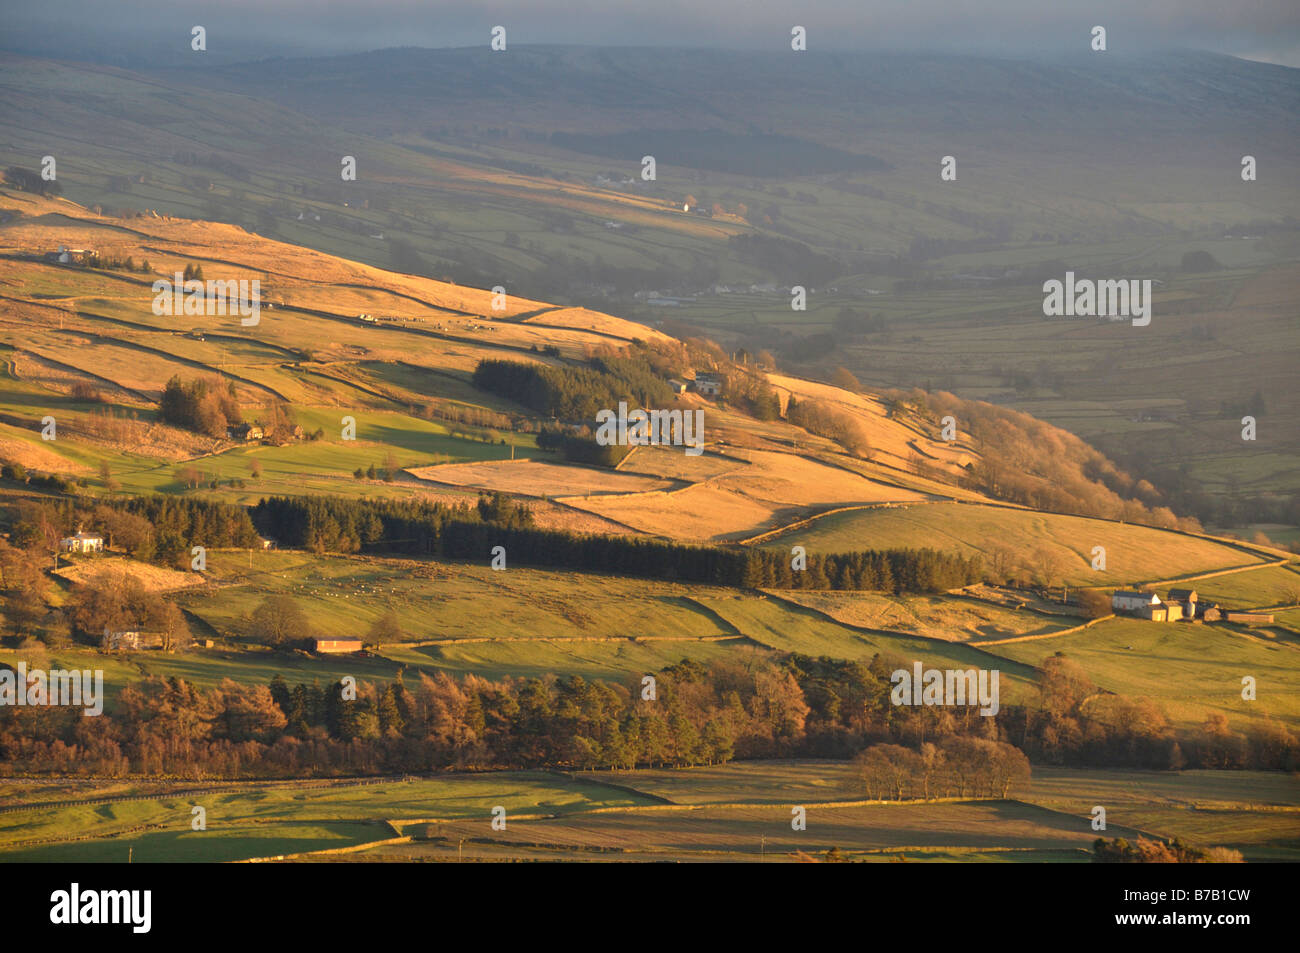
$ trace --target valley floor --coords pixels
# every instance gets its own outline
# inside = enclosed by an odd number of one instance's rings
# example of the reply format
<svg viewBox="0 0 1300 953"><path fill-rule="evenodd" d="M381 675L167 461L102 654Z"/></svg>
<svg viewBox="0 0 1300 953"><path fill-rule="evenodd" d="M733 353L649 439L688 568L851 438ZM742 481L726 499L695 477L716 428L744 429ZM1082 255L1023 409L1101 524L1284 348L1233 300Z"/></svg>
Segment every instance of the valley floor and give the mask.
<svg viewBox="0 0 1300 953"><path fill-rule="evenodd" d="M315 782L251 782L11 781L0 783L6 806L0 813L0 862L95 862L154 861L216 862L249 860L448 861L536 860L774 862L826 859L827 852L855 861L1087 862L1098 832L1091 827L1094 806L1107 807L1106 838L1177 837L1194 846L1223 846L1241 851L1247 861L1300 861L1300 789L1291 777L1275 772L1159 772L1037 767L1032 781L1008 798L886 802L865 800L851 763L835 761L762 761L689 769L578 773L527 771ZM191 829L195 805L205 808L206 831ZM806 812L806 830L792 829L793 809ZM505 817L504 831L493 827L496 815Z"/></svg>

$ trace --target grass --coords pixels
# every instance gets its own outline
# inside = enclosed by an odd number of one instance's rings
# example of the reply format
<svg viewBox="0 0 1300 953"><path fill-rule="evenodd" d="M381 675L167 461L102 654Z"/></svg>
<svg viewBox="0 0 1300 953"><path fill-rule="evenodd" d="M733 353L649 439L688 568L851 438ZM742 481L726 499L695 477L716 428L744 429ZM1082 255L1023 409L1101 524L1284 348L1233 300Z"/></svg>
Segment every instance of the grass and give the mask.
<svg viewBox="0 0 1300 953"><path fill-rule="evenodd" d="M789 590L778 593L782 597L820 611L845 624L912 634L954 642L989 640L1050 633L1081 624L1082 620L1071 616L1048 617L1037 613L987 603L936 595L886 595L877 593L842 591Z"/></svg>
<svg viewBox="0 0 1300 953"><path fill-rule="evenodd" d="M1176 836L1195 846L1222 846L1241 850L1248 860L1300 861L1300 793L1291 776L1281 772L1200 770L1172 772L1090 769L1083 770L1039 766L1020 799L1089 819L1093 805L1105 806L1108 826L1117 823L1150 831L1168 839Z"/></svg>
<svg viewBox="0 0 1300 953"><path fill-rule="evenodd" d="M729 635L730 630L687 598L699 588L630 578L519 568L495 571L484 565L358 557L323 556L275 551L254 553L254 569L249 571L245 552L209 553L209 569L217 594L191 593L185 605L222 632L240 633L245 630L244 617L271 593L290 593L316 630L331 637L363 637L373 622L390 609L396 613L407 641L619 638L656 637L705 638Z"/></svg>
<svg viewBox="0 0 1300 953"><path fill-rule="evenodd" d="M866 549L908 548L924 545L939 549L986 555L997 546L1013 547L1017 555L1030 560L1039 548L1052 554L1061 567L1060 576L1071 585L1125 585L1256 563L1262 558L1225 544L1148 527L996 506L940 503L914 506L863 509L831 515L763 543L770 548L785 548L798 543L810 551L827 553ZM1095 545L1106 549L1106 570L1097 572L1090 568Z"/></svg>
<svg viewBox="0 0 1300 953"><path fill-rule="evenodd" d="M1226 626L1152 622L1119 617L1069 635L1039 641L989 646L991 652L1028 664L1038 664L1045 656L1061 651L1076 661L1099 687L1133 697L1148 697L1159 703L1174 724L1184 728L1200 724L1211 713L1224 713L1236 728L1273 716L1295 728L1300 722L1300 695L1295 676L1300 660L1300 648L1294 640L1240 632ZM1243 675L1254 676L1258 686L1257 701L1244 701L1241 696Z"/></svg>
<svg viewBox="0 0 1300 953"><path fill-rule="evenodd" d="M1195 587L1199 601L1218 602L1230 608L1247 608L1300 603L1300 572L1288 567L1269 567L1261 569L1195 581L1189 585Z"/></svg>
<svg viewBox="0 0 1300 953"><path fill-rule="evenodd" d="M0 814L0 862L125 862L128 845L134 849L134 861L222 861L355 845L395 836L386 821L423 817L480 818L486 828L494 806L504 806L508 813L562 813L594 807L627 806L653 803L651 799L585 779L571 779L543 772L500 772L488 774L359 785L330 784L318 787L248 782L241 791L205 791L197 784L188 795L148 797L146 784L133 793L144 800L71 806L43 806ZM205 806L207 831L191 831L192 806ZM68 841L67 838L94 834L94 841ZM81 798L93 797L93 791L82 789Z"/></svg>
<svg viewBox="0 0 1300 953"><path fill-rule="evenodd" d="M797 853L819 854L835 847L853 857L869 852L953 851L1022 850L1024 860L1032 860L1040 850L1055 858L1062 851L1088 849L1095 836L1085 820L1075 822L1055 812L1014 801L981 801L928 804L892 804L844 807L808 806L806 831L791 830L793 800L781 805L604 812L579 818L518 820L501 833L484 830L484 825L461 822L431 825L428 831L433 852L463 837L480 844L509 845L512 853L521 849L528 855L580 859L611 853L624 860L646 860L785 861L797 859Z"/></svg>
<svg viewBox="0 0 1300 953"><path fill-rule="evenodd" d="M856 860L890 860L903 851L909 860L933 862L1081 862L1096 835L1089 824L1094 803L1108 806L1108 836L1136 837L1139 829L1205 846L1234 846L1252 859L1297 859L1296 789L1287 776L1269 772L1161 772L1039 767L1014 800L832 806L828 802L861 799L851 762L805 761L745 762L687 769L575 773L525 771L352 782L62 781L0 784L6 803L29 805L0 814L0 862L124 862L129 847L135 861L215 862L375 843L392 837L395 828L416 842L378 847L331 859L357 861L376 859L447 860L462 852L466 859L701 860L788 860L836 847ZM791 830L791 806L806 806L807 831ZM493 807L506 809L507 831L493 831L489 823ZM193 805L206 809L207 831L190 830Z"/></svg>

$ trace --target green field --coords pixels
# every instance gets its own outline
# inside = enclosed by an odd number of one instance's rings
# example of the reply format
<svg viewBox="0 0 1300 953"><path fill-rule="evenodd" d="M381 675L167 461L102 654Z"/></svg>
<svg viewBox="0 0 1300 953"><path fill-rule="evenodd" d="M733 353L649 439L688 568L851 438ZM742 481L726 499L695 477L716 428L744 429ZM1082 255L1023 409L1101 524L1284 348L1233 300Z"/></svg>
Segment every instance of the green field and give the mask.
<svg viewBox="0 0 1300 953"><path fill-rule="evenodd" d="M268 594L287 593L294 597L315 629L324 637L361 638L382 614L396 612L405 641L493 640L502 642L591 638L632 639L641 637L710 638L735 634L688 598L695 593L721 590L629 578L570 573L527 568L489 569L486 552L482 564L442 563L426 560L330 556L284 551L254 552L250 571L247 552L211 552L208 569L216 593L200 590L179 595L181 603L222 633L241 634L247 629L246 617Z"/></svg>
<svg viewBox="0 0 1300 953"><path fill-rule="evenodd" d="M1295 676L1300 664L1300 643L1293 637L1276 637L1267 632L1254 633L1239 631L1227 626L1153 622L1130 618L1115 618L1073 634L1036 641L989 646L989 651L1032 665L1058 650L1073 658L1099 687L1133 697L1146 697L1157 701L1175 725L1187 727L1201 723L1211 713L1225 713L1234 724L1276 718L1294 727L1300 723L1300 687ZM1258 695L1255 701L1244 701L1241 696L1243 675L1256 678Z"/></svg>
<svg viewBox="0 0 1300 953"><path fill-rule="evenodd" d="M772 596L758 599L736 595L722 598L703 597L699 600L752 641L775 651L869 661L876 654L903 662L922 660L929 667L989 669L997 658L977 649L931 639L851 628L825 618L820 614ZM1013 697L1033 675L1032 665L1012 664L1001 667Z"/></svg>
<svg viewBox="0 0 1300 953"><path fill-rule="evenodd" d="M354 847L407 834L415 840L336 856L340 860L507 860L756 860L787 860L835 847L857 860L885 860L904 852L909 860L936 862L1084 861L1095 834L1090 827L1092 805L1107 806L1109 836L1178 836L1197 846L1231 846L1255 860L1300 858L1297 788L1288 777L1268 772L1147 772L1038 768L1016 799L836 806L862 797L851 763L833 761L774 761L682 769L585 773L509 772L353 782L0 782L8 810L0 813L0 862L124 862L129 849L133 862L233 860ZM790 808L806 806L808 830L791 831ZM195 804L206 809L206 831L190 829ZM506 810L507 831L490 828L493 807Z"/></svg>
<svg viewBox="0 0 1300 953"><path fill-rule="evenodd" d="M1040 548L1054 554L1061 579L1075 586L1129 585L1262 562L1262 556L1222 543L1149 527L1003 507L948 503L868 508L833 514L764 542L765 548L784 549L798 543L812 552L832 553L856 550L921 547L987 555L996 546L1010 546L1033 563L1032 554ZM1102 546L1106 552L1106 571L1092 570L1093 547Z"/></svg>
<svg viewBox="0 0 1300 953"><path fill-rule="evenodd" d="M41 862L124 862L130 846L134 862L224 861L350 846L396 836L387 821L435 816L490 819L491 808L500 804L510 813L562 813L599 806L621 806L653 803L652 798L638 796L588 780L574 780L541 772L454 776L432 780L393 781L355 785L334 782L317 787L280 783L244 785L244 791L205 791L199 786L185 796L149 797L149 783L130 791L144 800L62 807L42 806L0 814L0 861ZM207 831L191 831L192 807L205 807ZM10 800L33 800L26 786L8 785ZM83 787L74 797L90 801L96 792ZM73 840L68 832L94 835L94 840Z"/></svg>

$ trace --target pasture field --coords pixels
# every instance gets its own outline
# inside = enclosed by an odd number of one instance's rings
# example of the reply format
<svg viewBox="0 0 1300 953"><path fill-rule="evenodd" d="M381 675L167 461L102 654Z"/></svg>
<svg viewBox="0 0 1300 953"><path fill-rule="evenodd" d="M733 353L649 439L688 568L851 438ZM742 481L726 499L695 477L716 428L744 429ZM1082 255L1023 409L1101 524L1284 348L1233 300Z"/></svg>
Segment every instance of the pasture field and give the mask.
<svg viewBox="0 0 1300 953"><path fill-rule="evenodd" d="M1095 834L1089 824L1092 804L1108 805L1108 836L1177 836L1197 846L1232 846L1251 860L1294 860L1300 853L1297 789L1287 776L1270 772L1151 772L1040 767L1014 799L863 804L851 762L802 760L734 763L689 769L586 772L526 771L329 781L0 781L0 862L122 862L129 847L135 862L182 861L218 862L320 850L377 846L320 859L364 862L372 860L541 860L790 860L836 848L855 860L963 861L1085 861ZM791 805L806 805L809 829L797 833L790 828ZM199 833L189 829L194 804L206 808L208 829ZM498 805L507 811L508 831L491 831L491 810ZM414 839L408 843L382 844L400 833Z"/></svg>
<svg viewBox="0 0 1300 953"><path fill-rule="evenodd" d="M1035 550L1044 549L1060 565L1060 578L1075 586L1131 585L1264 562L1260 554L1221 542L1143 526L1000 506L936 503L913 506L867 508L828 515L810 524L763 541L765 548L787 548L795 543L817 552L831 553L855 550L921 547L984 554L987 569L989 552L1001 546L1013 547L1032 562ZM1100 545L1106 549L1106 571L1091 569L1093 547Z"/></svg>
<svg viewBox="0 0 1300 953"><path fill-rule="evenodd" d="M1197 580L1188 585L1195 587L1200 601L1217 602L1229 608L1248 608L1281 605L1295 605L1300 603L1300 573L1294 568L1297 564L1293 563L1288 566L1271 566L1246 572L1234 573Z"/></svg>
<svg viewBox="0 0 1300 953"><path fill-rule="evenodd" d="M462 487L481 488L485 490L514 493L526 496L543 496L557 498L652 492L670 489L675 483L666 480L596 468L563 464L506 459L482 464L456 464L410 468L407 472L419 479Z"/></svg>
<svg viewBox="0 0 1300 953"><path fill-rule="evenodd" d="M553 859L587 859L588 855L615 854L625 860L671 860L694 859L717 861L797 860L800 852L817 855L836 847L854 859L870 854L950 851L1016 850L1024 861L1040 859L1036 852L1048 851L1053 858L1073 848L1082 862L1096 835L1087 826L1058 813L1016 801L967 801L952 803L873 804L862 806L814 805L807 808L807 831L791 830L791 805L697 806L686 809L658 807L634 811L613 811L551 819L519 820L503 832L486 831L484 823L460 821L428 825L424 832L435 852L464 838L483 844L550 853ZM411 856L416 845L377 849L385 853ZM1119 836L1133 833L1118 827Z"/></svg>
<svg viewBox="0 0 1300 953"><path fill-rule="evenodd" d="M869 661L876 654L906 663L921 660L929 667L956 668L988 668L997 657L960 644L886 632L854 629L826 618L818 613L773 595L758 599L735 594L722 597L700 596L697 601L711 610L750 640L770 649L807 655ZM1008 699L1017 699L1032 675L1032 666L1042 659L1035 658L1023 664L1002 665L1001 669L1003 680L1002 689L1008 691Z"/></svg>
<svg viewBox="0 0 1300 953"><path fill-rule="evenodd" d="M382 657L320 656L247 649L193 649L187 652L118 654L104 653L94 648L52 648L35 654L28 650L0 650L0 662L12 665L22 658L31 667L71 669L102 670L104 674L105 709L111 711L125 685L151 676L180 678L203 689L214 689L226 678L247 685L267 685L278 674L291 684L299 683L329 685L349 674L361 681L389 681L396 677L401 667L398 663Z"/></svg>
<svg viewBox="0 0 1300 953"><path fill-rule="evenodd" d="M1300 788L1293 777L1281 772L1192 770L1175 772L1059 768L1035 765L1032 780L1019 795L1020 799L1089 820L1093 804L1106 806L1108 826L1115 822L1168 837L1176 836L1196 846L1222 846L1240 850L1248 861L1300 861Z"/></svg>
<svg viewBox="0 0 1300 953"><path fill-rule="evenodd" d="M848 761L798 759L778 760L774 759L672 769L643 768L631 771L616 770L602 773L613 781L676 804L699 805L735 802L739 803L781 805L862 799L867 796L853 763Z"/></svg>
<svg viewBox="0 0 1300 953"><path fill-rule="evenodd" d="M140 582L147 592L167 592L204 584L203 577L197 573L174 570L127 558L117 558L110 555L75 558L56 572L58 576L74 585L86 582L107 571L120 571Z"/></svg>
<svg viewBox="0 0 1300 953"><path fill-rule="evenodd" d="M142 800L96 803L97 791L80 785L69 797L86 803L69 806L42 804L29 794L27 785L0 785L9 799L34 806L0 813L0 862L125 862L128 846L133 849L133 862L178 861L217 862L352 846L395 836L389 822L409 817L490 818L491 808L500 804L511 814L558 814L594 808L655 804L655 799L591 780L544 772L497 772L478 775L453 775L427 779L310 783L254 782L201 785L138 783L124 793L115 785L105 797L134 796ZM208 830L197 832L190 830L192 805L205 806ZM89 833L92 839L74 841L70 832ZM149 795L154 788L185 792Z"/></svg>
<svg viewBox="0 0 1300 953"><path fill-rule="evenodd" d="M1027 664L1038 664L1046 656L1061 651L1079 664L1098 687L1133 697L1146 697L1156 701L1175 725L1186 728L1201 724L1211 712L1224 714L1235 727L1275 718L1294 728L1300 724L1300 687L1295 676L1300 662L1300 645L1294 637L1274 637L1267 630L1252 633L1217 624L1159 623L1133 618L1114 618L1072 634L1035 641L988 646L988 651ZM1255 677L1259 693L1256 701L1242 700L1242 676Z"/></svg>
<svg viewBox="0 0 1300 953"><path fill-rule="evenodd" d="M1031 635L1042 635L1082 624L1083 620L1069 616L1046 616L1040 613L972 600L930 595L887 595L876 593L843 591L783 590L774 594L829 615L837 621L848 625L914 635L954 642L991 640Z"/></svg>
<svg viewBox="0 0 1300 953"><path fill-rule="evenodd" d="M705 664L746 660L756 655L767 657L770 653L739 638L638 640L613 637L596 642L574 637L513 642L495 639L474 643L443 643L418 646L398 646L384 649L384 657L415 669L442 670L458 676L472 673L490 679L513 677L545 678L559 673L621 683L634 688L644 674L689 659Z"/></svg>
<svg viewBox="0 0 1300 953"><path fill-rule="evenodd" d="M329 556L274 551L253 553L254 570L249 571L246 552L218 552L208 555L215 593L190 594L181 604L219 631L238 638L246 632L245 618L268 594L292 594L311 624L323 637L363 638L373 623L391 608L403 630L403 641L498 641L585 638L628 639L661 636L708 638L734 634L691 599L698 594L715 594L724 590L629 578L518 568L499 573L486 566L416 560Z"/></svg>
<svg viewBox="0 0 1300 953"><path fill-rule="evenodd" d="M735 540L777 528L831 507L878 502L915 502L927 498L922 493L869 478L853 471L799 455L761 450L728 448L728 453L750 461L747 467L722 473L679 490L609 498L598 497L570 502L581 508L653 534L688 540Z"/></svg>

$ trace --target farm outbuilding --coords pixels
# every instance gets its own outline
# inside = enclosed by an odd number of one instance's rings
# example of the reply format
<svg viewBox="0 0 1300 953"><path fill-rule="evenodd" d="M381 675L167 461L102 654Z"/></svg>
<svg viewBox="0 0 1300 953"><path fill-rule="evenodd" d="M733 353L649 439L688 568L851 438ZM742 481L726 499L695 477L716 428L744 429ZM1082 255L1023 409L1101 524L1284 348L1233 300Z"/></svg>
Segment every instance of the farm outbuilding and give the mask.
<svg viewBox="0 0 1300 953"><path fill-rule="evenodd" d="M348 654L362 651L363 643L359 640L318 639L314 641L314 650L319 653L326 654Z"/></svg>
<svg viewBox="0 0 1300 953"><path fill-rule="evenodd" d="M1274 616L1270 613L1230 610L1225 610L1222 614L1224 621L1251 625L1270 624L1274 623Z"/></svg>
<svg viewBox="0 0 1300 953"><path fill-rule="evenodd" d="M1193 589L1184 589L1176 588L1169 590L1167 599L1168 603L1179 603L1183 609L1183 617L1191 619L1197 615L1197 592Z"/></svg>
<svg viewBox="0 0 1300 953"><path fill-rule="evenodd" d="M249 441L254 441L264 439L264 432L262 428L254 424L242 423L228 429L227 433L230 439Z"/></svg>

